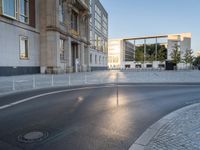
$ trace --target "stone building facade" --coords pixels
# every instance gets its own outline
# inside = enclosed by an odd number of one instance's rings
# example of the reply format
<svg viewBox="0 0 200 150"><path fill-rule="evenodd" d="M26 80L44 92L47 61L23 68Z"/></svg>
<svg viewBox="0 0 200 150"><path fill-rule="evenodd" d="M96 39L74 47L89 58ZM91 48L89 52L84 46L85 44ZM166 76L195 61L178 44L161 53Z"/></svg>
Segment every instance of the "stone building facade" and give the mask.
<svg viewBox="0 0 200 150"><path fill-rule="evenodd" d="M89 65L91 70L105 70L109 67L107 67L108 51L108 13L100 2L99 0L90 0L90 12L91 16L90 21L90 44L89 54L90 52L89 59Z"/></svg>
<svg viewBox="0 0 200 150"><path fill-rule="evenodd" d="M0 27L1 31L0 36L0 75L11 75L26 74L52 72L64 72L87 71L89 66L89 20L90 16L89 11L89 0L0 0Z"/></svg>
<svg viewBox="0 0 200 150"><path fill-rule="evenodd" d="M88 0L41 0L40 3L40 34L41 42L40 46L41 54L41 73L45 72L45 70L50 71L58 72L63 71L71 72L76 71L87 71L88 67L88 63L89 33L89 20L90 16L89 13Z"/></svg>

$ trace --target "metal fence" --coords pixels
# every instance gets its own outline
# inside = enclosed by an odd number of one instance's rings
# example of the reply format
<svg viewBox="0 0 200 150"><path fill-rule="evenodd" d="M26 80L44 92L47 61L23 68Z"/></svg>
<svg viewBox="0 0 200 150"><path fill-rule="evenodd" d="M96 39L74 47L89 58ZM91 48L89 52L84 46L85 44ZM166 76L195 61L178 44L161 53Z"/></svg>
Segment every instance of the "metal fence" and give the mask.
<svg viewBox="0 0 200 150"><path fill-rule="evenodd" d="M61 87L61 86L65 87L81 85L103 84L110 83L118 83L116 82L123 83L179 83L190 82L195 83L200 82L200 71L196 70L190 70L192 71L184 70L172 71L156 70L144 69L146 70L141 70L136 70L113 71L86 72L84 73L59 74L57 75L45 75L41 74L37 75L26 75L20 76L4 77L0 77L0 95L12 92L20 91L24 91L34 89L36 89L54 87Z"/></svg>

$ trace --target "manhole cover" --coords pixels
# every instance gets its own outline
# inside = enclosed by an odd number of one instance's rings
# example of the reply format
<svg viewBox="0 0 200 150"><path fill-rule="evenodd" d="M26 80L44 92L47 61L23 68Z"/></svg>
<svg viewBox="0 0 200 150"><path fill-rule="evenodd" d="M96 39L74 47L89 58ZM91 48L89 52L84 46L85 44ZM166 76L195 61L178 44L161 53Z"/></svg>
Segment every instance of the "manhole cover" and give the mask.
<svg viewBox="0 0 200 150"><path fill-rule="evenodd" d="M25 143L32 143L41 141L47 138L48 137L48 133L47 132L33 131L34 132L30 132L23 135L18 136L18 141Z"/></svg>

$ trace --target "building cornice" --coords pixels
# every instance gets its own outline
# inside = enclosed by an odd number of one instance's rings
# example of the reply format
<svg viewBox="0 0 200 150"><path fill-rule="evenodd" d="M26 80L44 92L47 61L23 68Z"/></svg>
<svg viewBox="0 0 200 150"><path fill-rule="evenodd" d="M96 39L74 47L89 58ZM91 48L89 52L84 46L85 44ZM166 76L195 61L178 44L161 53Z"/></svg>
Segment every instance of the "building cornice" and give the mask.
<svg viewBox="0 0 200 150"><path fill-rule="evenodd" d="M58 32L63 35L66 36L68 36L72 38L77 40L78 41L82 42L88 45L90 44L90 42L86 40L85 39L78 36L73 35L72 33L66 32L59 28L54 26L47 26L46 29L46 31L51 31Z"/></svg>

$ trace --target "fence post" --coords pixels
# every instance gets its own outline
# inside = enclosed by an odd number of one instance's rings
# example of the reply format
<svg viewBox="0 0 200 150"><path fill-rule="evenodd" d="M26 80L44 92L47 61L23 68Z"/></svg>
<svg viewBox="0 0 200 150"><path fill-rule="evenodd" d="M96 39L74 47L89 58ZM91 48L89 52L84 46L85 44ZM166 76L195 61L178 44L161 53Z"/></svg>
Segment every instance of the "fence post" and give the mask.
<svg viewBox="0 0 200 150"><path fill-rule="evenodd" d="M36 87L35 75L33 75L33 89L37 88Z"/></svg>
<svg viewBox="0 0 200 150"><path fill-rule="evenodd" d="M119 78L119 72L117 72L117 84L118 86Z"/></svg>
<svg viewBox="0 0 200 150"><path fill-rule="evenodd" d="M54 75L52 75L51 80L51 86L54 86Z"/></svg>
<svg viewBox="0 0 200 150"><path fill-rule="evenodd" d="M69 82L69 86L71 86L71 77L69 73L68 82Z"/></svg>
<svg viewBox="0 0 200 150"><path fill-rule="evenodd" d="M87 76L85 71L85 79L84 77L85 81L85 84L87 84Z"/></svg>
<svg viewBox="0 0 200 150"><path fill-rule="evenodd" d="M15 78L13 76L12 88L14 92L16 90L15 85Z"/></svg>

